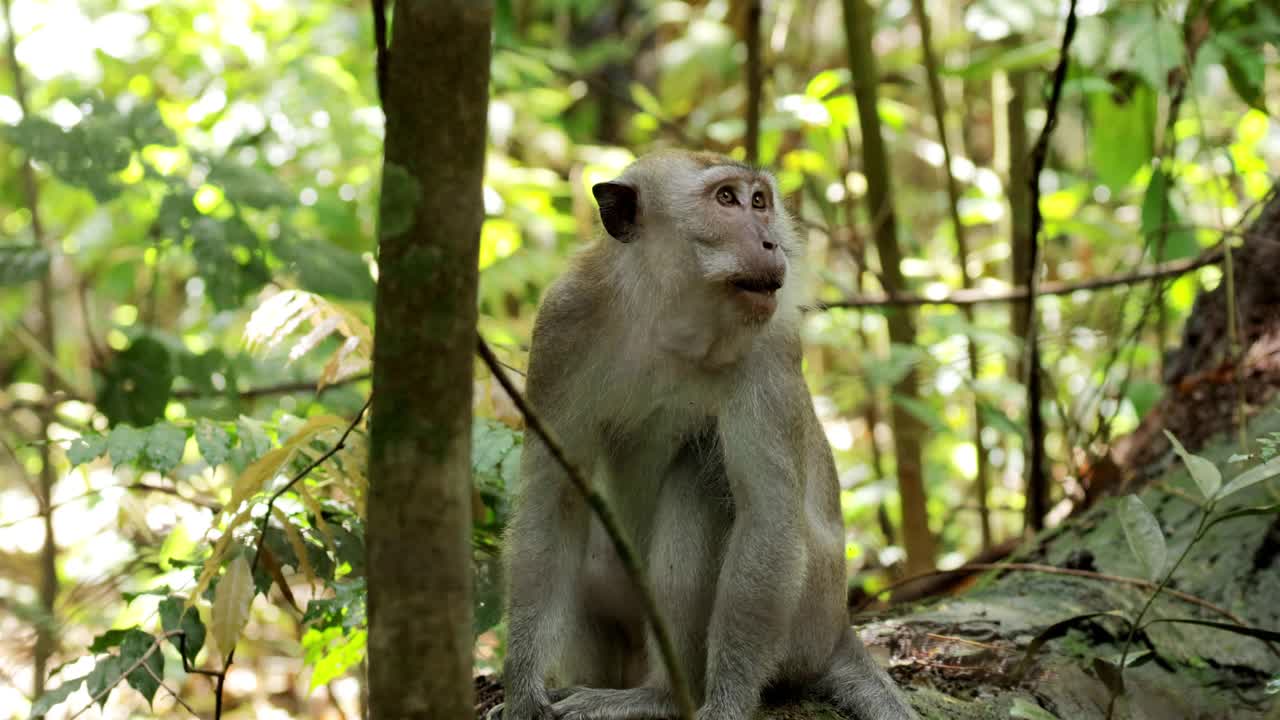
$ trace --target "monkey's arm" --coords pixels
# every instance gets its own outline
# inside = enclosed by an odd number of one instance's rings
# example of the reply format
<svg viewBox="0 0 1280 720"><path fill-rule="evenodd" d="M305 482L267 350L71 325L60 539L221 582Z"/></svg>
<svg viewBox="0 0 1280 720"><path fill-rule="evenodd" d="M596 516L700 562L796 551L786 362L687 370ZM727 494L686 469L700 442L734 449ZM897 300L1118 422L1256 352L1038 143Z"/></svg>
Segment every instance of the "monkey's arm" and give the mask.
<svg viewBox="0 0 1280 720"><path fill-rule="evenodd" d="M550 705L545 685L545 677L552 663L559 657L566 635L583 548L587 545L589 515L585 504L541 439L529 432L523 452L521 494L509 533L507 551L509 587L508 648L504 669L508 708L504 717L521 719L539 717Z"/></svg>
<svg viewBox="0 0 1280 720"><path fill-rule="evenodd" d="M507 534L506 549L508 588L508 647L503 674L507 698L504 718L511 720L550 717L550 703L544 679L563 651L574 605L576 587L589 535L589 512L584 501L542 438L534 432L527 432L522 456L520 492ZM527 388L530 403L562 445L569 458L589 476L595 459L592 438L584 432L583 423L573 423L568 420L569 397L576 380L573 359L579 355L580 325L572 315L575 306L566 299L572 297L560 283L549 292L534 329Z"/></svg>
<svg viewBox="0 0 1280 720"><path fill-rule="evenodd" d="M719 577L708 640L707 693L699 720L747 717L758 702L760 690L779 659L782 642L801 591L806 551L803 522L804 486L801 446L804 428L793 424L804 420L795 403L809 401L802 378L784 370L783 377L773 376L774 383L754 383L742 388L731 409L719 418L727 474L733 495L735 518Z"/></svg>

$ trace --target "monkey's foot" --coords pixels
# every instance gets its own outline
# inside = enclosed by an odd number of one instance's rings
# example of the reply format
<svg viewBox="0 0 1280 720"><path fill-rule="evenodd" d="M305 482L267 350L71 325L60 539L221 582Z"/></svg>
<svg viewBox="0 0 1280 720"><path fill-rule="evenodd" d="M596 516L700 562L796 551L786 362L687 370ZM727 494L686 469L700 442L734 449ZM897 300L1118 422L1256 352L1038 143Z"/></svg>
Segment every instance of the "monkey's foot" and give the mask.
<svg viewBox="0 0 1280 720"><path fill-rule="evenodd" d="M667 720L678 715L668 689L641 687L628 689L583 689L553 705L552 710L557 720Z"/></svg>

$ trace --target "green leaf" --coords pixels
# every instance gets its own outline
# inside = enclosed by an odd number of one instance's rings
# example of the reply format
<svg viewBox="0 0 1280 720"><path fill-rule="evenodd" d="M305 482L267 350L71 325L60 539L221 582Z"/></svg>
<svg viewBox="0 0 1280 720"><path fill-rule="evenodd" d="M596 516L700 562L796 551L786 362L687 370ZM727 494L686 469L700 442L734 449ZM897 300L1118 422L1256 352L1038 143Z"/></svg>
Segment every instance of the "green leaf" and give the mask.
<svg viewBox="0 0 1280 720"><path fill-rule="evenodd" d="M473 424L472 443L472 466L475 473L492 473L515 445L514 434L499 423L477 418Z"/></svg>
<svg viewBox="0 0 1280 720"><path fill-rule="evenodd" d="M1150 409L1158 402L1163 391L1163 385L1153 381L1134 377L1129 383L1124 395L1132 404L1138 417L1145 417Z"/></svg>
<svg viewBox="0 0 1280 720"><path fill-rule="evenodd" d="M107 447L113 467L132 463L140 457L146 442L147 432L141 429L135 428L127 424L121 424L111 429L107 442Z"/></svg>
<svg viewBox="0 0 1280 720"><path fill-rule="evenodd" d="M417 208L421 201L422 191L421 183L402 166L388 162L384 167L382 190L380 205L381 237L394 237L406 231L412 226Z"/></svg>
<svg viewBox="0 0 1280 720"><path fill-rule="evenodd" d="M220 580L215 591L212 614L212 632L214 641L218 650L224 657L230 654L248 621L250 609L254 595L254 582L249 564L242 553L236 553L228 565L225 573Z"/></svg>
<svg viewBox="0 0 1280 720"><path fill-rule="evenodd" d="M148 425L162 417L168 401L173 378L172 364L169 352L159 341L140 336L127 349L113 356L102 373L98 404L113 426L120 423L128 423L136 426Z"/></svg>
<svg viewBox="0 0 1280 720"><path fill-rule="evenodd" d="M123 187L116 175L128 166L133 150L127 131L127 121L108 106L98 105L96 109L71 128L65 129L40 116L29 114L16 125L4 129L4 137L27 152L31 158L44 163L63 182L89 190L100 204L115 199Z"/></svg>
<svg viewBox="0 0 1280 720"><path fill-rule="evenodd" d="M1025 436L1025 428L1013 420L1000 408L979 399L978 406L980 415L984 425L991 427L1008 436L1021 438Z"/></svg>
<svg viewBox="0 0 1280 720"><path fill-rule="evenodd" d="M186 606L185 598L177 596L169 596L160 602L159 609L162 627L166 633L180 631L184 632L184 637L172 636L168 639L182 653L185 647L185 657L190 663L194 663L205 642L206 629L196 608Z"/></svg>
<svg viewBox="0 0 1280 720"><path fill-rule="evenodd" d="M208 178L208 182L221 187L227 199L240 204L260 209L278 206L290 206L294 204L294 195L273 174L257 168L236 166L228 163L219 163L214 166Z"/></svg>
<svg viewBox="0 0 1280 720"><path fill-rule="evenodd" d="M895 393L891 393L890 397L893 402L904 408L912 415L930 428L933 432L941 434L948 434L952 432L945 420L933 406L927 402Z"/></svg>
<svg viewBox="0 0 1280 720"><path fill-rule="evenodd" d="M1230 84L1243 101L1264 113L1268 112L1265 93L1266 69L1265 53L1262 48L1250 48L1236 38L1235 33L1219 32L1212 35L1208 41L1221 50L1223 66L1227 73Z"/></svg>
<svg viewBox="0 0 1280 720"><path fill-rule="evenodd" d="M360 300L373 300L374 284L367 265L360 255L332 243L283 235L272 244L272 250L286 265L286 271L295 273L300 287L305 290L332 298Z"/></svg>
<svg viewBox="0 0 1280 720"><path fill-rule="evenodd" d="M306 663L314 667L308 689L313 690L339 677L349 669L362 661L366 654L367 632L362 630L347 634L337 627L324 630L309 629L304 635L303 642Z"/></svg>
<svg viewBox="0 0 1280 720"><path fill-rule="evenodd" d="M263 249L259 237L243 220L236 216L223 220L201 215L191 226L192 252L201 276L205 280L208 294L217 309L236 309L246 294L261 287L271 278L263 257Z"/></svg>
<svg viewBox="0 0 1280 720"><path fill-rule="evenodd" d="M29 718L42 718L55 706L65 701L73 692L79 688L85 678L81 677L65 682L55 689L48 691L33 703L30 712Z"/></svg>
<svg viewBox="0 0 1280 720"><path fill-rule="evenodd" d="M845 67L821 71L810 80L805 89L805 96L817 99L823 99L838 88L850 82L850 72Z"/></svg>
<svg viewBox="0 0 1280 720"><path fill-rule="evenodd" d="M107 437L97 433L88 433L71 441L66 452L68 460L73 468L82 465L99 457L107 451Z"/></svg>
<svg viewBox="0 0 1280 720"><path fill-rule="evenodd" d="M1055 715L1026 699L1020 697L1015 699L1011 708L1009 717L1024 720L1060 720Z"/></svg>
<svg viewBox="0 0 1280 720"><path fill-rule="evenodd" d="M522 452L522 445L517 445L506 456L502 462L500 470L500 476L503 482L505 488L512 489L518 488L519 484L519 476Z"/></svg>
<svg viewBox="0 0 1280 720"><path fill-rule="evenodd" d="M240 463L247 465L260 458L272 448L272 443L266 432L262 423L246 416L241 416L236 423L238 445L233 452L233 461L238 465L237 469L243 469Z"/></svg>
<svg viewBox="0 0 1280 720"><path fill-rule="evenodd" d="M1280 514L1280 503L1264 506L1239 508L1223 513L1212 518L1205 527L1206 531L1210 528L1220 523L1243 517L1266 515L1275 514Z"/></svg>
<svg viewBox="0 0 1280 720"><path fill-rule="evenodd" d="M1167 89L1169 72L1182 65L1185 50L1181 32L1177 24L1171 19L1164 17L1149 17L1140 21L1132 47L1132 64L1135 71L1145 79L1150 86L1162 92ZM1145 8L1146 14L1150 16L1150 10Z"/></svg>
<svg viewBox="0 0 1280 720"><path fill-rule="evenodd" d="M1094 93L1089 95L1091 159L1096 169L1098 178L1114 192L1118 192L1124 188L1137 170L1149 162L1153 154L1156 117L1156 94L1148 87L1138 83L1127 96L1116 97L1110 93Z"/></svg>
<svg viewBox="0 0 1280 720"><path fill-rule="evenodd" d="M1121 503L1119 519L1127 541L1131 550L1137 559L1145 577L1150 580L1155 581L1161 578L1167 565L1167 547L1165 538L1155 518L1137 495L1128 495Z"/></svg>
<svg viewBox="0 0 1280 720"><path fill-rule="evenodd" d="M1182 460L1192 478L1206 499L1212 499L1222 486L1222 479L1220 471L1213 463L1204 458L1187 452L1175 436L1166 429L1164 433L1171 443L1175 452Z"/></svg>
<svg viewBox="0 0 1280 720"><path fill-rule="evenodd" d="M130 136L138 148L150 145L173 146L178 144L177 138L173 131L165 124L157 106L152 103L143 103L135 106L128 113L126 117Z"/></svg>
<svg viewBox="0 0 1280 720"><path fill-rule="evenodd" d="M92 699L94 698L101 709L111 694L109 688L113 688L121 681L124 668L119 657L115 655L111 655L105 658L98 660L93 669L86 678L86 689Z"/></svg>
<svg viewBox="0 0 1280 720"><path fill-rule="evenodd" d="M130 631L136 629L136 626L130 628L114 629L109 630L95 637L88 649L90 653L97 654L105 652L111 648L119 646L126 636Z"/></svg>
<svg viewBox="0 0 1280 720"><path fill-rule="evenodd" d="M1240 474L1227 483L1217 494L1218 499L1224 498L1280 474L1280 455Z"/></svg>
<svg viewBox="0 0 1280 720"><path fill-rule="evenodd" d="M187 434L183 429L168 423L159 423L152 426L148 432L144 454L144 458L148 466L162 474L166 473L171 470L181 461L187 438Z"/></svg>
<svg viewBox="0 0 1280 720"><path fill-rule="evenodd" d="M18 245L0 245L0 287L15 286L37 279L43 276L50 262L50 253L41 247Z"/></svg>
<svg viewBox="0 0 1280 720"><path fill-rule="evenodd" d="M990 78L997 71L1011 72L1042 67L1056 59L1059 53L1058 42L1054 39L1046 39L1012 46L998 44L978 49L969 54L971 60L963 66L952 68L944 68L942 74L973 80L984 80Z"/></svg>
<svg viewBox="0 0 1280 720"><path fill-rule="evenodd" d="M1156 259L1162 261L1193 256L1200 250L1192 232L1183 226L1183 220L1171 203L1170 196L1171 179L1163 170L1153 174L1144 197L1141 216L1142 232L1148 246L1157 250Z"/></svg>
<svg viewBox="0 0 1280 720"><path fill-rule="evenodd" d="M1276 631L1236 624L1188 618L1158 618L1144 624L1143 628L1159 623L1168 623L1198 625L1217 629L1236 634L1254 638L1268 642L1280 642L1280 631Z"/></svg>
<svg viewBox="0 0 1280 720"><path fill-rule="evenodd" d="M211 467L215 467L227 461L230 456L231 439L229 434L221 425L205 418L201 418L196 424L194 433L199 450L202 456Z"/></svg>
<svg viewBox="0 0 1280 720"><path fill-rule="evenodd" d="M153 653L152 648L156 639L150 634L135 628L127 633L120 647L120 660L122 667L126 669L133 666L147 653L152 652L144 662L127 676L128 684L144 696L150 705L159 686L159 679L163 678L164 670L163 656L157 648Z"/></svg>

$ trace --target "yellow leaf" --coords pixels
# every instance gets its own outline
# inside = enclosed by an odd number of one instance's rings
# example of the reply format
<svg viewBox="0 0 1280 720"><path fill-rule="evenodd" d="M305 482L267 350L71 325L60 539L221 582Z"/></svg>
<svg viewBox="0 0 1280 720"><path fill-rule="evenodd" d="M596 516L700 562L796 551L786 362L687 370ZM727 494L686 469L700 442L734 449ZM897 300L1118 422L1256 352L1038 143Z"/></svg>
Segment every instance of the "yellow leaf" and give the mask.
<svg viewBox="0 0 1280 720"><path fill-rule="evenodd" d="M296 527L281 509L273 506L272 510L273 514L281 524L288 541L299 561L299 568L307 578L314 588L314 584L317 579L306 550L306 545Z"/></svg>
<svg viewBox="0 0 1280 720"><path fill-rule="evenodd" d="M315 517L316 529L323 537L327 546L331 549L337 548L328 528L328 523L323 519L321 506L303 483L299 483L295 488L304 504Z"/></svg>
<svg viewBox="0 0 1280 720"><path fill-rule="evenodd" d="M282 447L296 449L320 433L333 428L344 428L349 421L339 416L329 414L316 416L309 418L283 443Z"/></svg>
<svg viewBox="0 0 1280 720"><path fill-rule="evenodd" d="M224 658L231 653L249 618L249 613L254 595L252 571L243 554L237 554L229 564L216 590L212 613L212 635L215 643Z"/></svg>
<svg viewBox="0 0 1280 720"><path fill-rule="evenodd" d="M205 591L221 564L221 560L233 536L233 531L242 524L250 519L251 506L245 508L231 520L214 546L211 555L206 560L194 591L188 597L185 607L190 607L199 596Z"/></svg>
<svg viewBox="0 0 1280 720"><path fill-rule="evenodd" d="M232 497L226 506L228 511L238 508L241 503L250 499L255 494L263 490L266 484L274 477L290 458L294 450L290 445L272 449L245 469L236 481L233 487Z"/></svg>

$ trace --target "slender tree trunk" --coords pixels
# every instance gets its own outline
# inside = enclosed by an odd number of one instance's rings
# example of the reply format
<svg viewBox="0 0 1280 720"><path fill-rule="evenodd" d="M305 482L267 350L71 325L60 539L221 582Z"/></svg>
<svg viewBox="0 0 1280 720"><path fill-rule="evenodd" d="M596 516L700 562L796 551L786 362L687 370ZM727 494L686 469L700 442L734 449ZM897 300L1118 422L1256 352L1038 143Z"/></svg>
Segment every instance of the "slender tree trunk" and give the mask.
<svg viewBox="0 0 1280 720"><path fill-rule="evenodd" d="M1031 253L1030 165L1031 151L1026 122L1028 84L1026 71L1015 71L1008 74L1010 93L1007 109L1008 135L1008 159L1009 175L1007 185L1011 222L1011 282L1014 287L1029 287L1029 261ZM1011 303L1010 333L1017 337L1024 337L1028 326L1027 306L1024 302ZM1011 365L1014 379L1022 380L1025 373L1025 365L1019 352L1017 362ZM1021 44L1016 37L1010 39L1010 43Z"/></svg>
<svg viewBox="0 0 1280 720"><path fill-rule="evenodd" d="M747 92L746 131L744 142L747 162L752 163L758 162L762 95L763 85L761 27L761 17L762 13L761 0L746 0L745 37L747 56L745 67Z"/></svg>
<svg viewBox="0 0 1280 720"><path fill-rule="evenodd" d="M371 486L368 507L369 705L373 720L409 718L464 718L473 715L470 490L471 398L476 327L478 239L483 219L482 185L486 130L492 4L478 0L396 2L385 91L386 143L381 207L370 455Z"/></svg>
<svg viewBox="0 0 1280 720"><path fill-rule="evenodd" d="M872 234L880 260L882 278L886 293L892 295L906 290L901 269L902 253L898 243L889 164L878 113L878 74L875 56L871 46L873 12L866 0L843 0L844 18L851 70L861 129L864 172L868 181L868 206ZM902 525L909 574L933 569L935 544L928 526L922 460L923 424L900 403L893 403L892 411L898 480L903 514ZM910 312L907 308L888 308L886 312L891 342L913 347L917 337ZM905 398L918 397L918 378L914 367L894 386L894 393Z"/></svg>
<svg viewBox="0 0 1280 720"><path fill-rule="evenodd" d="M40 553L39 601L43 615L37 621L33 664L32 697L38 697L44 693L49 662L57 645L55 609L59 588L57 569L57 547L54 533L52 495L56 478L48 432L53 419L53 405L46 402L39 411L39 452L40 468L37 489L37 499L44 530L44 539ZM21 180L26 203L31 215L31 231L36 244L49 250L50 261L39 283L38 298L41 321L38 331L40 342L50 359L44 367L42 380L45 392L50 394L60 384L53 364L57 357L53 293L54 254L56 250L45 235L40 215L38 187L33 166L27 157L21 159ZM8 38L7 53L16 99L24 117L29 115L25 82L16 54L16 38L11 16L11 1L3 0L3 7Z"/></svg>
<svg viewBox="0 0 1280 720"><path fill-rule="evenodd" d="M950 216L957 244L957 261L960 267L962 287L967 290L974 286L968 269L969 249L967 230L961 220L959 208L960 187L952 171L952 155L947 134L946 120L947 106L939 74L939 64L932 45L930 21L923 0L912 0L921 34L921 45L924 54L929 91L935 119L935 126L943 152ZM980 522L982 549L990 547L992 540L988 502L989 464L986 450L982 441L982 422L979 397L975 386L974 391L972 438L976 454L975 492ZM979 347L971 335L967 340L969 371L975 385L980 373ZM975 312L972 306L963 306L962 311L970 326L974 325Z"/></svg>

